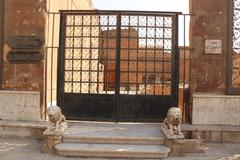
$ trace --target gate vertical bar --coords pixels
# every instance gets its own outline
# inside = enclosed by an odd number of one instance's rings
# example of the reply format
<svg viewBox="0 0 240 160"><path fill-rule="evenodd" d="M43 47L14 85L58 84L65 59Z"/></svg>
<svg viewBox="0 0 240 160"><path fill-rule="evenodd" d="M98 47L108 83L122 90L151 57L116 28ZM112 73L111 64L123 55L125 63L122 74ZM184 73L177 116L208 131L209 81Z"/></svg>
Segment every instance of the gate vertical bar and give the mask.
<svg viewBox="0 0 240 160"><path fill-rule="evenodd" d="M183 80L183 96L182 94L183 98L183 109L182 114L183 112L182 119L183 121L181 122L185 122L186 116L186 104L184 100L185 100L185 89L186 77L185 79L186 75L186 70L185 72L186 68L186 37L185 33L186 29L186 16L184 13L183 18L183 33L184 31L183 38L183 79L179 79L182 80Z"/></svg>
<svg viewBox="0 0 240 160"><path fill-rule="evenodd" d="M57 76L57 105L61 107L63 110L63 104L62 99L63 101L64 88L65 84L64 83L64 78L65 70L64 72L65 62L65 43L66 21L66 14L62 12L60 14L60 28L59 41L58 58Z"/></svg>
<svg viewBox="0 0 240 160"><path fill-rule="evenodd" d="M172 17L172 25L173 23L172 30L173 37L172 40L172 44L173 50L172 48L173 53L172 70L173 68L171 75L172 73L173 82L171 87L171 91L173 96L173 105L177 107L178 105L178 100L179 82L179 56L178 39L178 14L177 14Z"/></svg>
<svg viewBox="0 0 240 160"><path fill-rule="evenodd" d="M53 50L54 43L54 39L55 35L53 30L52 29L53 32L52 33L51 42L52 40L51 44L52 48L51 49L51 78L50 87L51 91L50 96L50 103L52 106L53 102L52 104L53 98L53 92L52 94L53 86L53 58L54 48ZM52 21L53 25L52 23L53 26L52 27L54 30L55 26L55 14L53 14L53 19Z"/></svg>
<svg viewBox="0 0 240 160"><path fill-rule="evenodd" d="M137 34L137 42L138 40L137 44L137 48L136 46L137 50L136 53L137 51L136 55L137 53L136 58L136 96L138 94L137 90L138 90L140 86L138 77L139 69L138 71L139 60L138 62L139 54L139 34ZM137 33L139 33L139 16L137 16Z"/></svg>
<svg viewBox="0 0 240 160"><path fill-rule="evenodd" d="M120 77L121 79L120 74L120 69L121 53L121 15L119 12L117 15L117 20L116 37L116 53L115 66L116 64L115 69L116 67L115 72L115 93L116 99L115 116L115 122L119 121L118 120L119 115L120 101L120 80L121 82Z"/></svg>
<svg viewBox="0 0 240 160"><path fill-rule="evenodd" d="M82 79L83 75L82 77L83 73L82 74L83 70L83 63L82 65L83 57L83 53L82 55L83 51L83 38L84 34L83 30L84 26L83 23L84 25L84 20L83 22L84 17L85 16L81 15L81 26L80 24L81 30L81 37L80 35L81 39L81 40L80 44L81 42L80 50L81 53L80 58L81 62L80 67L80 72L79 70L80 74L80 92L81 94L83 90L82 85L83 77Z"/></svg>
<svg viewBox="0 0 240 160"><path fill-rule="evenodd" d="M73 28L71 29L72 31L72 38L73 36L72 41L72 45L71 43L72 47L72 52L71 63L72 61L71 67L72 65L71 70L71 74L72 72L71 79L71 91L73 94L74 90L74 58L75 44L74 31L75 33L75 16L77 15L73 15ZM65 68L64 71L65 73ZM65 84L65 79L64 82Z"/></svg>

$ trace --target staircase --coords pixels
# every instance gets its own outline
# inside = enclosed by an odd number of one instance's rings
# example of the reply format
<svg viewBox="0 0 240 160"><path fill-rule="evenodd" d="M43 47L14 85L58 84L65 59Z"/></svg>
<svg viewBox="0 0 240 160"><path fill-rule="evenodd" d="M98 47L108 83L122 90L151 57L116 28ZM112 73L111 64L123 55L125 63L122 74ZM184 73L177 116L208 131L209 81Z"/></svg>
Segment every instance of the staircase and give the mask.
<svg viewBox="0 0 240 160"><path fill-rule="evenodd" d="M158 159L167 157L171 149L164 145L164 138L160 130L160 124L134 124L136 123L128 124L102 123L97 123L77 122L71 124L70 128L64 133L63 138L63 143L57 144L55 148L58 154L62 156L68 156L91 157L98 157L129 158L133 158Z"/></svg>

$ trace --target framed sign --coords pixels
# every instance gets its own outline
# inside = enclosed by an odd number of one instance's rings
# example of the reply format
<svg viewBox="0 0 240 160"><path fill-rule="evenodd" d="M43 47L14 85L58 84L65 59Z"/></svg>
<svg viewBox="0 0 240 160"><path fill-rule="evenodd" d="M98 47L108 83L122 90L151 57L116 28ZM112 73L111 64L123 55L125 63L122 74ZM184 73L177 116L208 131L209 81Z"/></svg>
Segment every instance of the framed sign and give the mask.
<svg viewBox="0 0 240 160"><path fill-rule="evenodd" d="M222 54L222 40L220 39L206 39L205 42L205 54Z"/></svg>

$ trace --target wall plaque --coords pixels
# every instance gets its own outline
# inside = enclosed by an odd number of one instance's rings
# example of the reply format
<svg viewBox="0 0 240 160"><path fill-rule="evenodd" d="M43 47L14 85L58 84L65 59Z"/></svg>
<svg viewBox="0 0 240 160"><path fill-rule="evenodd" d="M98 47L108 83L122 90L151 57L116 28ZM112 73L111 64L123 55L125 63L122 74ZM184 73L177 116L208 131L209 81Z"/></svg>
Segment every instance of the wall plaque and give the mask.
<svg viewBox="0 0 240 160"><path fill-rule="evenodd" d="M205 42L205 54L222 54L222 40L220 39L206 39Z"/></svg>
<svg viewBox="0 0 240 160"><path fill-rule="evenodd" d="M43 60L44 56L43 54L44 50L44 42L39 36L33 35L22 35L18 36L12 36L9 38L7 42L10 48L11 48L9 52L8 53L7 58L10 63L39 63Z"/></svg>
<svg viewBox="0 0 240 160"><path fill-rule="evenodd" d="M11 49L38 49L42 48L42 47L44 43L42 39L36 36L13 36L8 39L8 45L9 45Z"/></svg>
<svg viewBox="0 0 240 160"><path fill-rule="evenodd" d="M43 59L44 58L43 53L42 53L39 51L30 51L14 50L10 50L7 56L8 61L11 63L40 63Z"/></svg>

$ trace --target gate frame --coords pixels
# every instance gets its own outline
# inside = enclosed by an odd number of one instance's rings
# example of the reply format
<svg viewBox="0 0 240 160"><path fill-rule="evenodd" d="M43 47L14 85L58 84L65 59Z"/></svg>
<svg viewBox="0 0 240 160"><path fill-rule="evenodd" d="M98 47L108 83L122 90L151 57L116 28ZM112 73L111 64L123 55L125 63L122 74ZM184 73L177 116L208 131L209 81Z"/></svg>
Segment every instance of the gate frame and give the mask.
<svg viewBox="0 0 240 160"><path fill-rule="evenodd" d="M63 98L64 90L64 77L65 73L62 71L66 70L64 69L65 63L65 35L66 29L65 24L67 15L70 14L74 15L74 13L85 13L89 14L102 13L100 12L107 13L112 13L116 15L117 16L116 33L116 41L117 39L116 46L116 62L119 61L119 63L116 63L116 78L115 82L117 87L116 88L114 96L117 98L117 105L115 110L116 112L114 116L115 118L115 122L118 122L118 116L119 118L118 111L120 107L119 101L120 103L120 86L119 88L120 80L120 74L117 72L120 71L120 62L121 56L120 58L121 48L121 17L122 13L126 14L131 13L137 16L138 15L142 15L143 12L148 13L147 15L156 14L158 14L170 16L171 13L172 15L172 26L175 30L175 34L172 34L172 42L176 42L174 43L176 44L171 47L174 48L174 52L172 53L173 59L172 57L171 74L171 78L173 78L171 81L171 92L170 96L172 96L174 105L169 107L178 106L179 84L179 51L178 38L179 40L178 33L178 16L183 13L179 12L169 12L147 11L134 11L116 10L118 11L112 10L60 10L60 23L59 46L58 50L57 79L57 105L58 105L62 108L63 112L65 109L62 102Z"/></svg>

